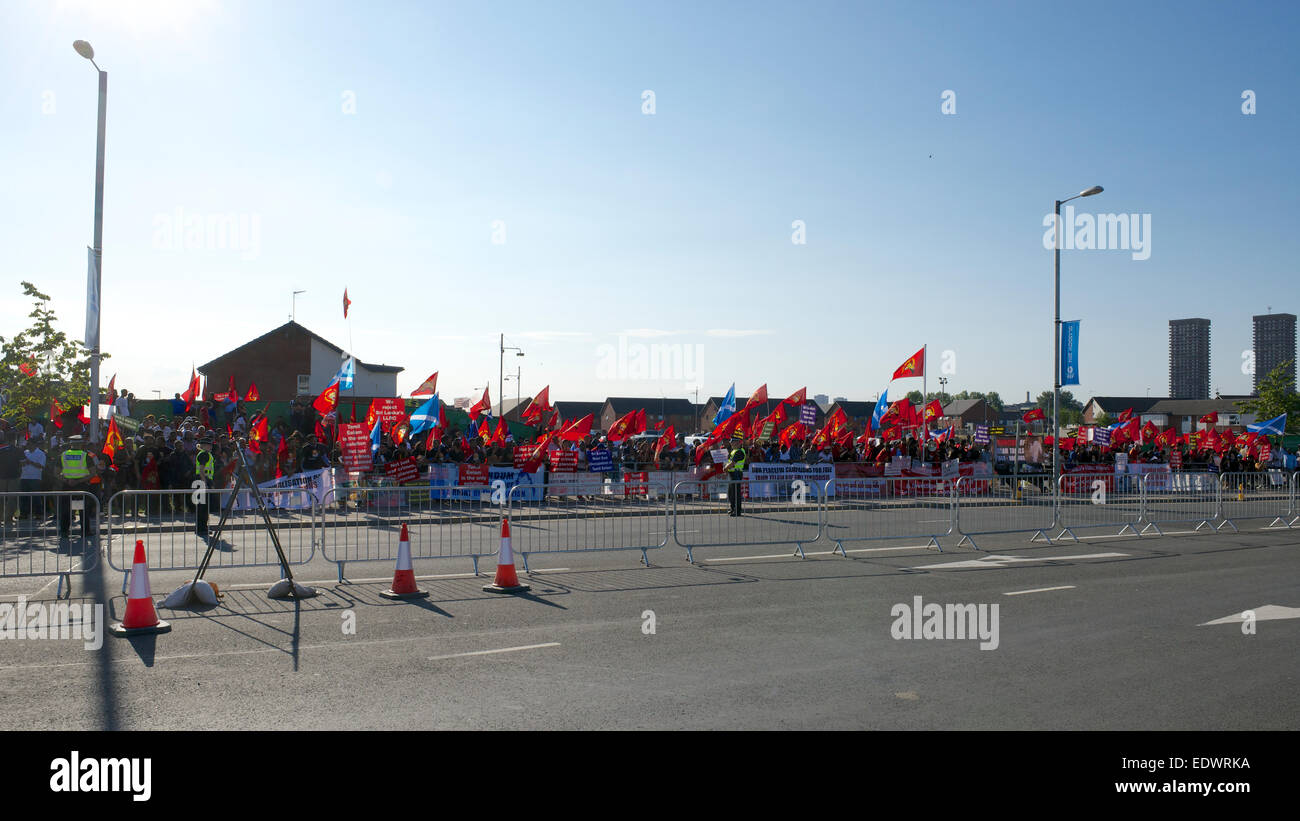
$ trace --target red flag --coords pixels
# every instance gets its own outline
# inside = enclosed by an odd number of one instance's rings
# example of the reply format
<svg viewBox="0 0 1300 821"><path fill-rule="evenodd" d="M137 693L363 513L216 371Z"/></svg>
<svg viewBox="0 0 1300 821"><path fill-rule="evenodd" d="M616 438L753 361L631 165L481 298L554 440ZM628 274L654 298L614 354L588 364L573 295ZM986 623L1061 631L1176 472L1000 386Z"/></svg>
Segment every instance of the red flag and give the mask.
<svg viewBox="0 0 1300 821"><path fill-rule="evenodd" d="M37 374L38 370L35 357L30 357L28 361L26 361L19 365L19 370L25 375L31 377L35 376Z"/></svg>
<svg viewBox="0 0 1300 821"><path fill-rule="evenodd" d="M57 428L63 428L63 423L61 417L62 411L59 406L56 399L54 399L49 410L50 422Z"/></svg>
<svg viewBox="0 0 1300 821"><path fill-rule="evenodd" d="M1199 418L1199 422L1206 423L1212 425L1217 424L1218 418L1217 412L1212 412Z"/></svg>
<svg viewBox="0 0 1300 821"><path fill-rule="evenodd" d="M943 411L941 402L937 399L930 402L924 409L924 421L928 422L942 417Z"/></svg>
<svg viewBox="0 0 1300 821"><path fill-rule="evenodd" d="M1139 419L1130 419L1123 429L1127 439L1127 441L1138 442L1140 434Z"/></svg>
<svg viewBox="0 0 1300 821"><path fill-rule="evenodd" d="M410 396L433 395L436 393L436 388L438 372L435 372L421 383L419 387L412 392Z"/></svg>
<svg viewBox="0 0 1300 821"><path fill-rule="evenodd" d="M116 425L116 416L110 416L110 422L106 434L104 447L102 452L112 461L116 451L125 445Z"/></svg>
<svg viewBox="0 0 1300 821"><path fill-rule="evenodd" d="M228 398L231 403L239 403L240 398L235 385L235 380L233 374L229 377L229 385Z"/></svg>
<svg viewBox="0 0 1300 821"><path fill-rule="evenodd" d="M250 431L250 440L258 442L265 442L269 441L269 428L266 416L263 413L252 427Z"/></svg>
<svg viewBox="0 0 1300 821"><path fill-rule="evenodd" d="M276 474L276 478L281 478L283 475L283 469L284 461L288 454L287 437L281 436L276 454L277 458Z"/></svg>
<svg viewBox="0 0 1300 821"><path fill-rule="evenodd" d="M653 430L661 432L665 429L665 420L661 420L657 421L653 427Z"/></svg>
<svg viewBox="0 0 1300 821"><path fill-rule="evenodd" d="M924 375L924 357L925 351L924 347L905 361L894 373L892 379L896 379L912 377L919 377Z"/></svg>
<svg viewBox="0 0 1300 821"><path fill-rule="evenodd" d="M787 404L792 406L801 405L806 403L806 387L800 389L783 401L783 404Z"/></svg>
<svg viewBox="0 0 1300 821"><path fill-rule="evenodd" d="M746 404L747 407L755 407L758 405L766 403L768 396L766 383L756 389L749 399Z"/></svg>
<svg viewBox="0 0 1300 821"><path fill-rule="evenodd" d="M491 429L488 421L485 417L481 423L477 434L480 439L486 444L491 438Z"/></svg>
<svg viewBox="0 0 1300 821"><path fill-rule="evenodd" d="M789 445L794 441L804 441L806 437L806 427L801 423L797 422L783 429L778 439L782 445Z"/></svg>
<svg viewBox="0 0 1300 821"><path fill-rule="evenodd" d="M181 394L181 398L186 402L186 412L188 412L195 401L201 396L200 389L200 380L196 373L192 368L192 375L189 386L185 392Z"/></svg>
<svg viewBox="0 0 1300 821"><path fill-rule="evenodd" d="M347 319L348 313L349 308L352 303L348 296L347 288L345 288L343 299L343 315L345 319Z"/></svg>
<svg viewBox="0 0 1300 821"><path fill-rule="evenodd" d="M313 402L311 405L323 415L331 412L337 407L339 395L339 381L336 379L331 382Z"/></svg>
<svg viewBox="0 0 1300 821"><path fill-rule="evenodd" d="M1045 420L1045 413L1043 408L1034 408L1023 415L1022 420L1027 424L1037 420Z"/></svg>
<svg viewBox="0 0 1300 821"><path fill-rule="evenodd" d="M675 446L675 432L674 427L670 424L663 431L661 435L656 441L654 452L655 461L659 462L661 451L666 447L670 448Z"/></svg>
<svg viewBox="0 0 1300 821"><path fill-rule="evenodd" d="M490 414L491 409L491 405L489 397L489 388L485 386L482 398L469 409L469 417L471 421L477 421L480 414L486 411Z"/></svg>
<svg viewBox="0 0 1300 821"><path fill-rule="evenodd" d="M842 430L848 426L849 422L847 416L842 407L836 407L835 411L827 417L825 429L831 438L838 437Z"/></svg>
<svg viewBox="0 0 1300 821"><path fill-rule="evenodd" d="M1132 417L1133 412L1133 408L1129 408L1120 412L1117 421L1120 422L1125 422L1129 421Z"/></svg>
<svg viewBox="0 0 1300 821"><path fill-rule="evenodd" d="M255 383L250 383L250 386L244 398L248 402L260 401L260 396Z"/></svg>
<svg viewBox="0 0 1300 821"><path fill-rule="evenodd" d="M532 399L521 415L521 419L526 423L536 425L541 423L544 413L548 412L552 409L549 403L549 384Z"/></svg>
<svg viewBox="0 0 1300 821"><path fill-rule="evenodd" d="M86 406L81 406L78 411L78 419L81 424L89 426L90 420L90 409L88 405Z"/></svg>
<svg viewBox="0 0 1300 821"><path fill-rule="evenodd" d="M609 441L614 442L618 442L635 433L636 420L638 412L634 410L628 412L615 421L606 435Z"/></svg>
<svg viewBox="0 0 1300 821"><path fill-rule="evenodd" d="M590 434L593 422L593 415L589 413L587 415L565 427L559 434L559 438L569 441L578 441Z"/></svg>
<svg viewBox="0 0 1300 821"><path fill-rule="evenodd" d="M496 444L505 445L507 442L508 427L504 418L499 418L489 444Z"/></svg>
<svg viewBox="0 0 1300 821"><path fill-rule="evenodd" d="M635 434L642 434L647 432L647 412L644 408L638 411L636 419L636 427Z"/></svg>
<svg viewBox="0 0 1300 821"><path fill-rule="evenodd" d="M365 423L367 430L373 430L373 428L377 418L376 400L372 399L365 418Z"/></svg>
<svg viewBox="0 0 1300 821"><path fill-rule="evenodd" d="M116 374L114 374L109 383L107 390L107 394L109 398L109 403L113 402L115 398L115 382Z"/></svg>
<svg viewBox="0 0 1300 821"><path fill-rule="evenodd" d="M1153 439L1158 435L1158 430L1152 422L1148 421L1141 429L1141 434L1144 441L1148 439Z"/></svg>

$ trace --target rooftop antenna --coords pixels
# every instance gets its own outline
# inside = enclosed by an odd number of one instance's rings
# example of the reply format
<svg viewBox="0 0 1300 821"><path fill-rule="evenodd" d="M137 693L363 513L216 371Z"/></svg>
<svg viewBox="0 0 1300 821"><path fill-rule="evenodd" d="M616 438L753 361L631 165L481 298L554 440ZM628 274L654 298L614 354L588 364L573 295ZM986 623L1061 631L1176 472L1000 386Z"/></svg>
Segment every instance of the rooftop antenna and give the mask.
<svg viewBox="0 0 1300 821"><path fill-rule="evenodd" d="M296 321L296 297L298 294L305 293L305 290L294 290L293 293L291 305L291 321Z"/></svg>

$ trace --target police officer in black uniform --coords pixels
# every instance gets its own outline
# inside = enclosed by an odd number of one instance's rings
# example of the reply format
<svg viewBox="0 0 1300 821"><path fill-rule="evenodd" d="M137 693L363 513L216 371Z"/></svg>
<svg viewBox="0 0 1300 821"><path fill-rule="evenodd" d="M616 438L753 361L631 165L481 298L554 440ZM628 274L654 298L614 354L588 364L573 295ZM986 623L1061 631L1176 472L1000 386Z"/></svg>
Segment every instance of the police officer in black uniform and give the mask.
<svg viewBox="0 0 1300 821"><path fill-rule="evenodd" d="M60 465L61 489L65 491L90 491L93 466L90 455L83 447L83 438L80 434L69 437L69 443L60 456ZM65 495L58 498L58 530L61 537L68 537L71 523L73 497ZM80 524L82 537L86 535L88 512L85 507L85 496L76 498L81 506Z"/></svg>
<svg viewBox="0 0 1300 821"><path fill-rule="evenodd" d="M741 483L747 463L747 454L743 447L743 442L738 441L735 447L731 452L728 460L724 467L729 476L728 491L728 498L730 506L729 516L738 517L742 515L742 490Z"/></svg>
<svg viewBox="0 0 1300 821"><path fill-rule="evenodd" d="M195 456L195 477L199 486L196 492L196 533L201 538L206 538L208 534L209 500L215 486L216 460L212 451L216 438L209 432L200 439Z"/></svg>

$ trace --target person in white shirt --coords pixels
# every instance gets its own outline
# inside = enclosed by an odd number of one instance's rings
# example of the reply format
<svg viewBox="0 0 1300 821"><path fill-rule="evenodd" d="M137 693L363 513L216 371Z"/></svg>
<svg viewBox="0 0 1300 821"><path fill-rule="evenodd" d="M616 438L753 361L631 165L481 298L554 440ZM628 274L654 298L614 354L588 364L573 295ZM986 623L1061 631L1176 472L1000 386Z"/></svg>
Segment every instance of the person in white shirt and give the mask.
<svg viewBox="0 0 1300 821"><path fill-rule="evenodd" d="M114 408L116 415L124 416L130 418L128 393L126 389L121 389L121 395L114 401Z"/></svg>
<svg viewBox="0 0 1300 821"><path fill-rule="evenodd" d="M21 518L27 518L32 515L33 501L33 495L38 494L41 490L42 479L46 462L46 454L43 448L42 436L38 435L29 440L25 449L19 477L19 492L24 494L21 500Z"/></svg>

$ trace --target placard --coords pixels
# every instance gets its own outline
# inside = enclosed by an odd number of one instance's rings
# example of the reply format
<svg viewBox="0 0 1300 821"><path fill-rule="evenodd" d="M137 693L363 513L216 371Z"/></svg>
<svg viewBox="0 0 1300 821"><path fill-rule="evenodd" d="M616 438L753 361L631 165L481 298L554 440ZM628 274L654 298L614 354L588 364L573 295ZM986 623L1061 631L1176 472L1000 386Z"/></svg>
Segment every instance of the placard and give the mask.
<svg viewBox="0 0 1300 821"><path fill-rule="evenodd" d="M589 472L609 472L613 470L613 460L612 455L608 450L594 449L588 452L587 460Z"/></svg>
<svg viewBox="0 0 1300 821"><path fill-rule="evenodd" d="M343 467L350 473L369 472L373 467L373 455L371 449L370 433L366 429L364 423L341 423L339 427L339 443L341 447L341 459Z"/></svg>

